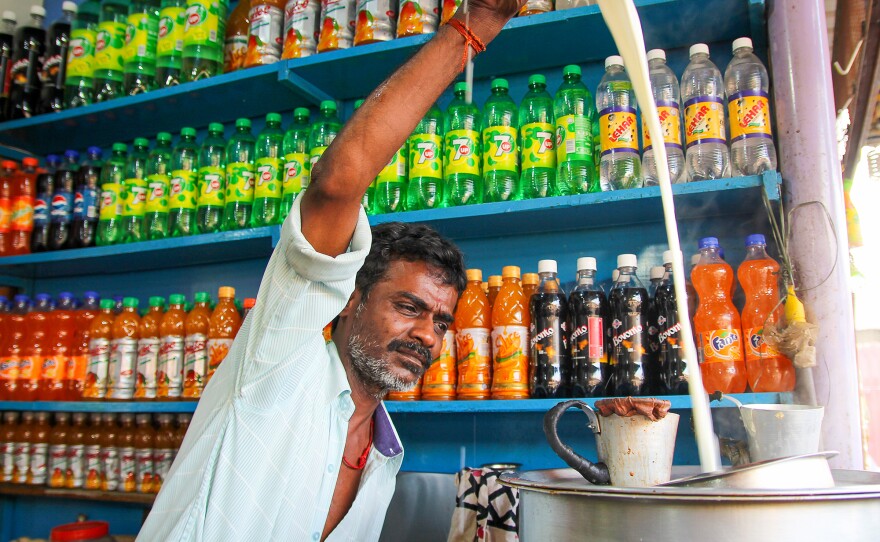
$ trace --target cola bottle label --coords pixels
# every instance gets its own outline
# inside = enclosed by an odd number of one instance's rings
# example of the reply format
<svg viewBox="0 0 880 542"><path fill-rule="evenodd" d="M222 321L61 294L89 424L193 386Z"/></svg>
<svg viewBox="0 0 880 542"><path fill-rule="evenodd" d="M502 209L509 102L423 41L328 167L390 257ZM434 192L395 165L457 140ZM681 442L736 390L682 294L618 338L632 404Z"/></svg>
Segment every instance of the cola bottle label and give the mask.
<svg viewBox="0 0 880 542"><path fill-rule="evenodd" d="M530 352L531 356L532 373L530 390L532 395L545 396L553 396L561 392L569 362L567 355L569 347L567 326L564 318L560 318L559 314L539 314L531 326Z"/></svg>

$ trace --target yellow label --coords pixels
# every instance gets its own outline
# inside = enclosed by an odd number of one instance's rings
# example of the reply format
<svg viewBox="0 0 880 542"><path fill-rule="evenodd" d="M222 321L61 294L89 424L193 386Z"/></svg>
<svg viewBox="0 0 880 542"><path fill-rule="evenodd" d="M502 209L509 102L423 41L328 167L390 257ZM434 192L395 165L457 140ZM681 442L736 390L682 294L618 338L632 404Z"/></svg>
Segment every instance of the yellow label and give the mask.
<svg viewBox="0 0 880 542"><path fill-rule="evenodd" d="M92 77L94 68L94 62L96 35L95 29L76 29L71 31L67 62L67 77Z"/></svg>
<svg viewBox="0 0 880 542"><path fill-rule="evenodd" d="M172 209L196 209L199 195L197 184L197 177L196 172L189 170L173 170L170 184L169 207Z"/></svg>
<svg viewBox="0 0 880 542"><path fill-rule="evenodd" d="M408 171L409 179L424 178L442 179L442 146L443 142L441 136L433 134L414 134L409 138L408 143L409 150L408 153Z"/></svg>
<svg viewBox="0 0 880 542"><path fill-rule="evenodd" d="M377 184L396 182L402 183L406 181L406 144L394 154L389 162L380 172L376 179Z"/></svg>
<svg viewBox="0 0 880 542"><path fill-rule="evenodd" d="M309 177L309 156L305 153L288 153L285 157L283 188L283 194L297 194L304 188L308 187Z"/></svg>
<svg viewBox="0 0 880 542"><path fill-rule="evenodd" d="M636 109L628 107L611 107L600 112L599 125L601 150L603 155L615 151L627 151L638 152L637 130Z"/></svg>
<svg viewBox="0 0 880 542"><path fill-rule="evenodd" d="M167 213L169 208L169 177L166 175L159 175L155 174L147 176L147 183L148 187L146 205L146 213Z"/></svg>
<svg viewBox="0 0 880 542"><path fill-rule="evenodd" d="M107 21L99 23L96 39L96 49L94 65L96 70L111 70L121 72L123 71L123 57L122 52L125 42L126 28L126 24L120 22Z"/></svg>
<svg viewBox="0 0 880 542"><path fill-rule="evenodd" d="M251 163L241 162L234 162L226 165L226 203L235 202L252 203L254 195L255 171L255 165Z"/></svg>
<svg viewBox="0 0 880 542"><path fill-rule="evenodd" d="M122 184L118 183L104 183L101 187L101 204L99 214L99 220L106 220L115 219L122 216L123 205L122 192Z"/></svg>
<svg viewBox="0 0 880 542"><path fill-rule="evenodd" d="M125 63L134 62L151 63L155 62L159 21L154 12L129 14L126 32L126 41L123 50L123 58Z"/></svg>
<svg viewBox="0 0 880 542"><path fill-rule="evenodd" d="M446 175L459 174L465 174L480 175L480 158L478 144L480 134L474 130L452 130L445 135L445 148L444 167Z"/></svg>
<svg viewBox="0 0 880 542"><path fill-rule="evenodd" d="M205 207L210 206L221 207L224 205L224 191L226 179L225 172L223 168L212 166L206 166L198 169L198 182L199 188L198 207Z"/></svg>
<svg viewBox="0 0 880 542"><path fill-rule="evenodd" d="M146 210L146 205L148 185L146 179L133 178L125 179L124 186L124 197L123 216L132 217L143 217Z"/></svg>
<svg viewBox="0 0 880 542"><path fill-rule="evenodd" d="M483 150L483 168L484 172L499 170L510 171L516 171L518 167L519 156L517 146L517 130L509 126L492 126L483 130L482 138Z"/></svg>
<svg viewBox="0 0 880 542"><path fill-rule="evenodd" d="M281 178L282 162L280 158L275 158L263 157L255 159L255 169L256 167L254 197L257 198L275 198L280 199L282 194L282 182Z"/></svg>
<svg viewBox="0 0 880 542"><path fill-rule="evenodd" d="M182 54L185 20L185 9L181 7L165 7L160 12L160 17L158 35L157 56L162 57L173 56Z"/></svg>
<svg viewBox="0 0 880 542"><path fill-rule="evenodd" d="M328 147L326 146L319 146L311 149L309 158L310 164L309 170L314 171L315 166Z"/></svg>
<svg viewBox="0 0 880 542"><path fill-rule="evenodd" d="M584 115L572 115L559 116L556 121L556 136L557 160L559 164L568 161L587 161L592 160L592 122L590 118Z"/></svg>
<svg viewBox="0 0 880 542"><path fill-rule="evenodd" d="M524 125L520 128L522 147L522 170L537 168L556 169L555 128L549 123L543 123L537 122Z"/></svg>
<svg viewBox="0 0 880 542"><path fill-rule="evenodd" d="M767 95L761 91L747 91L731 95L728 100L728 112L730 121L731 141L752 137L771 137L770 110Z"/></svg>
<svg viewBox="0 0 880 542"><path fill-rule="evenodd" d="M664 140L665 146L682 147L680 111L679 107L673 102L665 102L661 101L657 103L657 108ZM652 145L651 137L648 131L647 125L643 117L642 128L642 134L644 150L649 150Z"/></svg>
<svg viewBox="0 0 880 542"><path fill-rule="evenodd" d="M690 147L695 144L706 143L719 143L726 144L726 138L724 112L723 104L720 98L705 96L698 96L685 103L685 136L686 146Z"/></svg>

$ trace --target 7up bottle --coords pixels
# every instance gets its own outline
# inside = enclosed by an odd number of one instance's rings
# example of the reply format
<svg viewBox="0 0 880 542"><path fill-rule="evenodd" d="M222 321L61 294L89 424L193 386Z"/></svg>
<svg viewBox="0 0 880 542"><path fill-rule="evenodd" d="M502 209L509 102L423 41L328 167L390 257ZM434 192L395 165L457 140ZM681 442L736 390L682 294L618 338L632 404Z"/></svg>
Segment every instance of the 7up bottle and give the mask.
<svg viewBox="0 0 880 542"><path fill-rule="evenodd" d="M147 166L147 178L148 188L145 220L147 236L150 240L163 239L168 236L169 192L171 167L171 134L166 132L159 132L156 137L157 145L150 154Z"/></svg>
<svg viewBox="0 0 880 542"><path fill-rule="evenodd" d="M555 140L555 120L553 110L553 101L546 89L546 80L543 75L537 74L529 77L529 90L520 105L519 120L522 149L522 165L521 190L525 199L559 195L556 184L556 173L557 157L554 144Z"/></svg>
<svg viewBox="0 0 880 542"><path fill-rule="evenodd" d="M129 155L125 171L123 216L122 225L124 233L123 242L127 243L146 240L145 218L147 189L146 170L149 154L149 141L144 138L135 138L133 146L133 150Z"/></svg>
<svg viewBox="0 0 880 542"><path fill-rule="evenodd" d="M310 142L309 167L309 171L314 173L316 165L323 154L338 134L342 125L337 114L337 105L335 101L322 101L320 105L320 112L318 117L312 125L309 138Z"/></svg>
<svg viewBox="0 0 880 542"><path fill-rule="evenodd" d="M101 13L97 31L95 56L94 61L94 98L96 102L102 102L115 98L122 94L124 73L123 54L127 26L128 0L102 0L101 5Z"/></svg>
<svg viewBox="0 0 880 542"><path fill-rule="evenodd" d="M186 21L184 32L184 45L182 63L183 71L182 75L183 81L192 81L214 76L222 70L227 5L226 0L187 0Z"/></svg>
<svg viewBox="0 0 880 542"><path fill-rule="evenodd" d="M179 84L181 75L184 37L184 27L186 20L186 0L162 0L160 13L157 48L156 71L155 81L158 88L163 88Z"/></svg>
<svg viewBox="0 0 880 542"><path fill-rule="evenodd" d="M405 142L402 147L394 154L389 162L380 172L375 181L373 209L375 214L391 213L403 210L407 179L406 172L407 146Z"/></svg>
<svg viewBox="0 0 880 542"><path fill-rule="evenodd" d="M406 210L419 210L439 207L443 199L443 185L442 152L443 148L442 125L442 115L435 103L420 122L408 140L408 161L407 165L408 175Z"/></svg>
<svg viewBox="0 0 880 542"><path fill-rule="evenodd" d="M282 147L284 134L280 127L281 123L281 115L274 113L269 113L266 117L265 127L257 137L255 153L255 162L256 174L254 191L253 212L251 223L253 227L272 225L279 222L279 207L282 195Z"/></svg>
<svg viewBox="0 0 880 542"><path fill-rule="evenodd" d="M112 148L112 156L104 163L100 176L100 201L99 219L97 235L97 245L102 246L120 243L123 238L122 221L123 199L123 185L125 177L125 170L127 159L127 146L123 143L113 143Z"/></svg>
<svg viewBox="0 0 880 542"><path fill-rule="evenodd" d="M227 145L226 154L227 161L226 170L226 204L223 230L229 231L246 228L250 223L254 193L255 161L255 139L251 132L251 121L246 118L238 118L236 122L236 130Z"/></svg>
<svg viewBox="0 0 880 542"><path fill-rule="evenodd" d="M73 23L70 38L70 45L68 50L67 67L65 83L65 107L69 109L91 104L94 98L93 85L94 61L97 30L100 14L100 4L95 0L87 0L80 5L77 15Z"/></svg>
<svg viewBox="0 0 880 542"><path fill-rule="evenodd" d="M126 94L133 95L149 91L155 87L155 78L159 17L159 0L131 0L128 17L128 21L123 52L124 64L124 89Z"/></svg>
<svg viewBox="0 0 880 542"><path fill-rule="evenodd" d="M169 204L168 232L171 237L189 236L198 232L196 224L196 209L199 195L196 169L197 165L198 151L195 141L196 133L195 129L185 126L181 131L181 138L179 143L172 152Z"/></svg>
<svg viewBox="0 0 880 542"><path fill-rule="evenodd" d="M554 111L556 119L556 139L558 168L557 175L557 183L561 194L574 194L600 191L598 180L594 175L595 167L594 163L592 119L595 107L592 95L581 80L581 68L576 65L567 65L563 71L563 82L555 94Z"/></svg>
<svg viewBox="0 0 880 542"><path fill-rule="evenodd" d="M476 106L465 102L466 82L457 82L454 87L454 97L447 110L444 123L444 163L446 203L452 206L482 203L483 193L480 166L481 159L479 146L481 122L480 113Z"/></svg>
<svg viewBox="0 0 880 542"><path fill-rule="evenodd" d="M494 79L492 83L492 93L486 102L484 109L484 128L482 134L484 189L484 200L489 202L506 201L519 198L519 157L517 145L517 116L516 105L508 93L508 82L504 79Z"/></svg>
<svg viewBox="0 0 880 542"><path fill-rule="evenodd" d="M208 135L203 142L198 156L198 182L199 192L197 210L197 226L200 233L214 233L222 230L226 180L226 156L223 125L219 123L210 123L208 130Z"/></svg>
<svg viewBox="0 0 880 542"><path fill-rule="evenodd" d="M282 199L279 211L279 222L283 222L289 213L292 204L295 197L309 185L309 159L308 155L309 145L309 134L310 130L309 121L310 111L306 108L296 108L294 112L294 122L285 134L283 141L284 166L283 177L283 190Z"/></svg>

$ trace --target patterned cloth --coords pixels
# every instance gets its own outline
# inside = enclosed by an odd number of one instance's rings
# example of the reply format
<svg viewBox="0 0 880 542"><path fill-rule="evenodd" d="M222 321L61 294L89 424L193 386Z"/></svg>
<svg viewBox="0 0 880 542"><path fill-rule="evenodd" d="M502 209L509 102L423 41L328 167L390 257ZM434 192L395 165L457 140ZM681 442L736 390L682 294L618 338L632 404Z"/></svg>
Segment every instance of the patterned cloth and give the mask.
<svg viewBox="0 0 880 542"><path fill-rule="evenodd" d="M334 258L316 252L302 235L298 198L282 228L281 238L263 277L255 308L246 319L228 355L208 384L173 466L138 537L138 541L227 541L247 542L319 540L325 524L342 459L349 420L354 411L349 384L334 344L324 342L321 329L341 311L354 288L354 279L369 250L371 239L369 225L363 210L348 252ZM327 540L370 541L379 537L404 452L383 404L374 414L374 441L354 504Z"/></svg>
<svg viewBox="0 0 880 542"><path fill-rule="evenodd" d="M503 471L489 468L472 469L466 468L456 474L455 479L457 488L456 505L452 518L448 542L503 541L507 542L518 541L518 490L502 485L498 478Z"/></svg>

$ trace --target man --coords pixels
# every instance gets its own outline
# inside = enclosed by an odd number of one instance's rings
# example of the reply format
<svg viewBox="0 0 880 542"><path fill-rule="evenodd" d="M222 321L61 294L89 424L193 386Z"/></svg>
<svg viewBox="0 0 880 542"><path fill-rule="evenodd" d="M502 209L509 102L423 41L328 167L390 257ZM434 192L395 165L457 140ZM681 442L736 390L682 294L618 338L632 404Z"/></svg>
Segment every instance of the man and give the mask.
<svg viewBox="0 0 880 542"><path fill-rule="evenodd" d="M138 541L216 541L377 540L402 460L403 449L381 400L388 391L410 389L439 352L459 295L465 284L461 255L456 248L427 227L392 224L376 228L372 242L368 222L360 204L363 193L435 101L461 71L466 43L478 49L493 39L520 7L523 0L470 0L468 28L463 13L455 14L458 22L441 27L433 39L375 91L349 121L315 167L310 188L295 202L264 276L256 304L227 357L205 391L174 465L139 536ZM332 342L325 345L321 329L338 314Z"/></svg>

